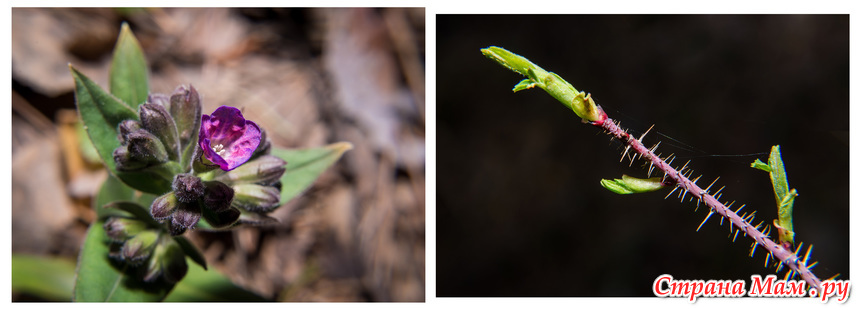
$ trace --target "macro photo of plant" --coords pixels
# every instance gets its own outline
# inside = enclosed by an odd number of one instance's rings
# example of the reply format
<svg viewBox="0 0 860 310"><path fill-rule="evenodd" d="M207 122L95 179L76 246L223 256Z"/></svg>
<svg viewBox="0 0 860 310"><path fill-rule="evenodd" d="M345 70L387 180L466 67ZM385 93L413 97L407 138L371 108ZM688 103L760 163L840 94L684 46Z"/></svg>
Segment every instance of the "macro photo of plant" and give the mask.
<svg viewBox="0 0 860 310"><path fill-rule="evenodd" d="M206 301L405 301L425 301L425 157L424 8L12 8L12 258L12 301Z"/></svg>
<svg viewBox="0 0 860 310"><path fill-rule="evenodd" d="M732 301L808 302L834 282L850 294L850 11L816 3L813 11L779 6L778 10L805 14L735 14L731 12L771 12L771 7L740 6L722 14L688 14L713 9L687 5L591 3L392 1L423 7L191 8L11 8L11 301L20 306L32 302L290 302L289 307L314 302L370 306L395 301L408 307L484 307L591 308L620 301L637 307ZM704 283L734 287L739 281L747 291L729 294L659 293ZM796 287L795 294L751 293L753 281Z"/></svg>
<svg viewBox="0 0 860 310"><path fill-rule="evenodd" d="M582 296L653 297L652 285L662 273L681 279L750 280L752 275L776 274L781 280L789 271L809 266L817 279L849 280L848 197L848 15L438 15L437 20L437 231L438 297L569 297ZM767 168L772 148L778 145L787 181L786 193L776 195ZM715 200L736 213L744 232L709 206ZM774 221L782 218L793 199L793 221ZM634 142L655 153L646 157L630 144ZM793 244L781 241L787 237L793 222ZM753 229L768 234L749 237ZM702 191L691 192L694 182ZM688 181L675 181L676 173ZM663 168L682 171L664 173ZM657 157L669 165L655 163Z"/></svg>

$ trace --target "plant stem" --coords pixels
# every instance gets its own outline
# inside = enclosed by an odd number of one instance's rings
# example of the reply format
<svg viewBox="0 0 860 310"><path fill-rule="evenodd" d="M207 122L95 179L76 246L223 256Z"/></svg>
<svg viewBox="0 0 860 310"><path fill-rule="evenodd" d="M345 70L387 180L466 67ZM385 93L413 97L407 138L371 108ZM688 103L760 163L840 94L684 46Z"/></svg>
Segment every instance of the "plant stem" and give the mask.
<svg viewBox="0 0 860 310"><path fill-rule="evenodd" d="M806 264L806 259L800 260L796 254L777 244L745 219L727 207L716 198L684 175L683 168L679 171L675 169L668 163L653 152L653 148L649 150L641 143L641 139L636 139L622 129L611 119L607 117L605 120L590 122L591 124L601 128L609 134L622 141L631 149L636 152L632 157L639 156L645 160L649 161L651 165L663 171L666 179L672 180L664 183L674 183L677 188L683 191L683 195L690 194L710 208L709 218L714 212L726 218L736 227L754 240L753 255L756 244L768 250L772 256L779 260L804 279L809 288L814 288L817 292L821 292L820 287L821 282L809 269ZM746 217L752 219L752 216Z"/></svg>

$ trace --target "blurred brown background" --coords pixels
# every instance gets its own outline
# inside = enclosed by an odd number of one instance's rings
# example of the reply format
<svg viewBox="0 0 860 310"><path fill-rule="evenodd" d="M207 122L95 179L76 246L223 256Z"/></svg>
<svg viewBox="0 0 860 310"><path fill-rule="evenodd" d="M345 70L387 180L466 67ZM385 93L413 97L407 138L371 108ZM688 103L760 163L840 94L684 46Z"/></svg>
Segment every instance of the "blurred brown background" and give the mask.
<svg viewBox="0 0 860 310"><path fill-rule="evenodd" d="M202 95L205 114L224 104L239 107L246 117L265 127L274 145L285 148L315 147L338 141L349 141L355 146L305 194L278 209L273 215L281 221L278 225L216 233L195 231L189 237L202 249L210 263L238 284L268 298L286 301L423 301L425 288L424 9L284 9L17 9L12 10L13 121L12 125L13 183L13 252L75 258L88 224L93 218L89 200L107 174L80 154L73 124L76 118L72 85L68 62L106 88L109 58L122 21L127 21L142 45L151 68L150 91L170 94L178 84L193 84Z"/></svg>

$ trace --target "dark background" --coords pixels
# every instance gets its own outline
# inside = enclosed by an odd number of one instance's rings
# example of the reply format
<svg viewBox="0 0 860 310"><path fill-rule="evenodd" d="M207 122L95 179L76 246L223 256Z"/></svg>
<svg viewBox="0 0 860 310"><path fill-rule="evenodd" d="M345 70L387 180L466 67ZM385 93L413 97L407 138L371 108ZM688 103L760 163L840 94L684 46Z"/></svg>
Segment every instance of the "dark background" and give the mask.
<svg viewBox="0 0 860 310"><path fill-rule="evenodd" d="M811 261L821 261L814 271L822 280L841 272L840 279L849 279L848 208L848 107L848 16L805 15L747 16L712 15L676 16L441 15L437 17L437 294L444 296L652 296L651 285L658 275L668 273L679 279L721 279L750 281L750 274L774 274L774 267L764 268L765 251L759 248L754 258L748 258L752 240L740 235L735 243L716 215L696 233L708 209L665 197L668 191L635 195L616 195L599 186L600 178L619 178L623 174L645 177L640 161L619 163L622 148L592 126L582 124L576 115L540 89L511 93L513 87L522 77L481 56L480 49L494 44L524 56L549 71L556 72L580 90L590 92L609 115L638 135L654 123L656 130L690 146L684 146L652 132L644 139L647 146L663 140L659 152L677 154L676 166L689 159L702 187L721 177L713 189L726 185L721 199L747 204L746 211L757 210L756 222L772 223L777 213L768 174L748 167L756 157L765 159L772 145L780 144L790 186L799 192L794 211L796 240L815 245ZM757 156L717 157L711 155L763 153Z"/></svg>

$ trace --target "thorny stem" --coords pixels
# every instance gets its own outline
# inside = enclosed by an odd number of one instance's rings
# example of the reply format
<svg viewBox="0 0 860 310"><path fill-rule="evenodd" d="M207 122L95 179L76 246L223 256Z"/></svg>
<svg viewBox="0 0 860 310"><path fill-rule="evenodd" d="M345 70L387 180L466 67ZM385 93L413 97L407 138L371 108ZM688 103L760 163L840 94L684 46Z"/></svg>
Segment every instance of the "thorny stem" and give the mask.
<svg viewBox="0 0 860 310"><path fill-rule="evenodd" d="M669 184L674 183L676 188L683 191L685 196L687 192L710 208L709 218L715 212L727 219L736 227L754 240L753 252L756 244L768 250L772 256L779 260L804 279L810 288L820 293L820 281L809 269L806 264L807 257L803 260L799 259L797 255L789 250L777 244L746 220L720 202L711 194L697 185L695 181L691 181L684 173L684 168L679 172L663 159L647 148L641 143L641 139L636 139L622 129L611 119L604 116L604 120L595 121L590 123L603 129L609 134L622 141L636 152L633 156L637 155L646 160L656 167L664 172L664 179L671 179L664 182Z"/></svg>

